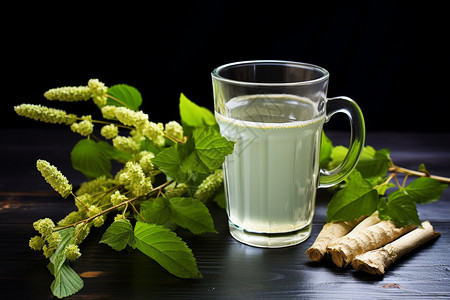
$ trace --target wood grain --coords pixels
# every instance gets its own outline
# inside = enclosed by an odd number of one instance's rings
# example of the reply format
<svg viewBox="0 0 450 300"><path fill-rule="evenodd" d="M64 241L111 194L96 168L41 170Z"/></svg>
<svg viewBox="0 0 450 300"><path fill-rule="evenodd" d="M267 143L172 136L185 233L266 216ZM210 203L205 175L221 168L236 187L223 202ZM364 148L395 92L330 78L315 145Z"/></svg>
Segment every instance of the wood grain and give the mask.
<svg viewBox="0 0 450 300"><path fill-rule="evenodd" d="M405 298L447 298L450 294L450 188L437 203L419 206L420 218L430 221L441 236L406 255L389 268L384 276L375 276L355 271L351 268L341 269L328 262L312 263L305 253L326 220L326 205L331 197L327 191L319 191L311 238L297 246L279 249L262 249L246 246L234 240L228 233L225 211L211 203L210 207L218 234L194 235L184 230L177 231L193 251L204 278L193 280L180 279L171 275L156 263L137 251L116 251L104 244L99 244L103 228L93 230L91 234L81 246L82 257L73 264L74 269L84 278L84 288L70 299L187 299L197 298L232 299L287 299L310 298L318 299L379 298L386 299ZM3 169L0 176L0 258L0 295L6 299L53 299L49 286L53 279L46 268L47 260L39 253L31 250L28 246L29 237L36 235L31 222L47 216L57 220L75 208L71 200L62 199L48 187L38 173L34 171L33 158L40 157L55 158L66 171L70 169L69 157L70 145L75 145L76 137L58 130L47 135L47 139L35 139L43 133L36 130L20 131L21 138L14 137L17 131L2 129L2 134L10 143L0 145ZM431 173L434 169L443 176L450 176L450 134L439 135L388 133L368 133L369 143L377 148L389 146L397 164L410 168L422 162L426 164ZM69 178L76 186L83 178L72 171L76 182ZM335 139L345 144L346 139L339 133L335 133ZM29 138L33 141L26 149L23 141Z"/></svg>

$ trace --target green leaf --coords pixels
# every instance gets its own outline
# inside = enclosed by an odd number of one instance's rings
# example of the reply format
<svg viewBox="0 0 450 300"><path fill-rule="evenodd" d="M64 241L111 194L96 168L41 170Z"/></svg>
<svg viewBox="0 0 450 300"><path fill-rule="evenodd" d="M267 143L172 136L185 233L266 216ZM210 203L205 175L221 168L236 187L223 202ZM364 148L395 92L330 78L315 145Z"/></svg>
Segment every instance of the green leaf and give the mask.
<svg viewBox="0 0 450 300"><path fill-rule="evenodd" d="M223 137L222 137L220 133L209 127L194 130L193 135L195 143L195 149L200 160L209 170L210 174L216 169L222 166L223 163L226 156L232 153L234 146L235 142L229 141Z"/></svg>
<svg viewBox="0 0 450 300"><path fill-rule="evenodd" d="M440 182L434 179L426 177L422 177L415 180L405 187L405 191L412 199L416 203L422 204L437 201L442 195L443 191L447 188L447 184L440 183Z"/></svg>
<svg viewBox="0 0 450 300"><path fill-rule="evenodd" d="M376 150L370 146L366 146L363 150L359 161L356 168L361 173L364 178L377 177L385 177L391 163L390 155L390 151L388 149L384 149Z"/></svg>
<svg viewBox="0 0 450 300"><path fill-rule="evenodd" d="M195 181L198 174L197 173L209 174L211 171L200 159L197 152L196 147L196 143L195 138L191 135L185 144L178 145L179 154L182 159L181 167L184 173L186 173L189 179L192 179L192 181ZM204 127L205 130L208 127ZM202 128L198 130L203 130Z"/></svg>
<svg viewBox="0 0 450 300"><path fill-rule="evenodd" d="M331 160L330 164L330 168L334 168L338 166L344 159L349 149L341 145L339 145L334 147L333 148L330 155Z"/></svg>
<svg viewBox="0 0 450 300"><path fill-rule="evenodd" d="M157 154L152 160L152 163L157 166L159 170L163 172L169 177L174 179L178 182L182 183L187 181L189 177L189 170L183 168L183 162L185 158L182 154L181 148L185 147L185 145L176 144L165 149Z"/></svg>
<svg viewBox="0 0 450 300"><path fill-rule="evenodd" d="M207 207L201 202L196 199L187 197L176 197L169 199L172 220L178 225L184 228L189 229L192 233L196 234L200 234L205 232L209 232L218 233L215 229L213 220Z"/></svg>
<svg viewBox="0 0 450 300"><path fill-rule="evenodd" d="M119 100L119 101L109 98L107 100L107 105L120 106L124 106L130 109L134 110L138 110L142 102L142 97L139 91L135 88L131 86L124 84L118 84L112 86L108 88L107 94L108 94Z"/></svg>
<svg viewBox="0 0 450 300"><path fill-rule="evenodd" d="M176 234L165 227L153 224L149 224L138 221L136 224L134 233L136 240L135 247L148 256L153 259L173 275L182 278L201 278L202 276L199 270L195 259L190 248Z"/></svg>
<svg viewBox="0 0 450 300"><path fill-rule="evenodd" d="M418 170L419 171L424 173L428 175L426 176L430 176L430 174L425 165L423 163L419 165Z"/></svg>
<svg viewBox="0 0 450 300"><path fill-rule="evenodd" d="M376 189L379 195L384 195L386 191L390 188L395 187L396 185L390 182L388 183L387 183L375 186L374 188Z"/></svg>
<svg viewBox="0 0 450 300"><path fill-rule="evenodd" d="M211 111L204 107L200 106L189 100L182 92L180 96L179 106L181 121L186 135L190 134L194 128L200 127L211 126L215 126L217 123L215 119L214 115Z"/></svg>
<svg viewBox="0 0 450 300"><path fill-rule="evenodd" d="M209 127L205 127L195 129L192 135L185 144L178 143L158 153L152 160L157 167L169 177L174 179L180 183L197 183L205 177L199 174L207 175L211 173L222 165L226 156L232 152L234 147L234 143L227 140L223 137L215 130Z"/></svg>
<svg viewBox="0 0 450 300"><path fill-rule="evenodd" d="M79 275L71 268L68 262L65 262L61 267L59 271L51 285L51 289L54 296L61 298L67 297L72 295L79 291L83 286L83 281Z"/></svg>
<svg viewBox="0 0 450 300"><path fill-rule="evenodd" d="M346 186L335 194L328 204L327 215L327 222L336 221L349 221L358 218L363 215L369 215L376 210L379 199L378 193L369 182L364 179L358 171L354 170L348 178L349 182Z"/></svg>
<svg viewBox="0 0 450 300"><path fill-rule="evenodd" d="M83 173L88 179L92 179L104 175L109 176L112 168L110 160L111 157L109 151L104 144L108 144L104 142L98 143L90 139L83 139L76 144L72 150L71 155L71 159L73 168Z"/></svg>
<svg viewBox="0 0 450 300"><path fill-rule="evenodd" d="M364 147L357 165L356 165L355 169L359 171L364 178L379 177L384 177L388 170L391 162L390 155L390 151L387 149L381 149L377 151L371 146ZM347 147L341 146L337 146L332 149L330 166L328 166L332 169L338 166L344 159L348 151Z"/></svg>
<svg viewBox="0 0 450 300"><path fill-rule="evenodd" d="M322 135L320 153L320 164L321 168L326 168L331 158L331 154L333 149L333 145L331 140L327 137L323 130Z"/></svg>
<svg viewBox="0 0 450 300"><path fill-rule="evenodd" d="M396 226L401 227L407 226L413 224L420 226L421 224L417 211L416 206L412 198L407 194L403 191L399 190L389 194L387 204L384 199L381 199L378 205L379 218L382 220L389 220L393 222Z"/></svg>
<svg viewBox="0 0 450 300"><path fill-rule="evenodd" d="M66 259L65 253L64 253L66 248L69 244L73 243L73 238L75 233L75 229L72 227L70 227L59 231L60 237L61 235L61 240L52 256L50 258L50 263L48 267L51 273L56 276L59 272L61 267L64 263Z"/></svg>
<svg viewBox="0 0 450 300"><path fill-rule="evenodd" d="M108 245L112 248L117 251L121 251L128 245L133 246L135 242L133 228L129 220L125 219L120 219L113 222L104 233L99 243L104 243Z"/></svg>
<svg viewBox="0 0 450 300"><path fill-rule="evenodd" d="M73 243L73 238L76 230L72 227L58 231L61 237L61 240L57 248L54 253L50 258L50 263L48 264L48 268L51 273L55 278L51 285L52 292L56 297L60 298L67 297L79 291L83 286L83 281L78 275L70 266L65 256L65 250L68 245Z"/></svg>
<svg viewBox="0 0 450 300"><path fill-rule="evenodd" d="M170 220L171 214L169 205L169 201L164 197L159 197L152 201L145 201L141 203L140 208L140 213L145 220L146 223L151 223L161 225L167 224Z"/></svg>
<svg viewBox="0 0 450 300"><path fill-rule="evenodd" d="M165 197L159 197L152 201L145 201L141 203L140 214L144 218L146 223L168 226L175 224L189 230L195 234L198 234L206 232L216 232L212 218L207 207L201 202L196 199L186 197L175 197L167 200Z"/></svg>

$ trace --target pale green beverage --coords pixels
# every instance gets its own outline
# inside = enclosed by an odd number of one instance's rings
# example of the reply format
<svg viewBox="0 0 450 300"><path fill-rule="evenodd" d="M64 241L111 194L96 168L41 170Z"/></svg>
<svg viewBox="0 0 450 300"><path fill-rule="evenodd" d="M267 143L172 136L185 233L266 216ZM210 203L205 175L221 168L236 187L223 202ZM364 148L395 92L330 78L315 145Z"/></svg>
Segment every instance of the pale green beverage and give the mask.
<svg viewBox="0 0 450 300"><path fill-rule="evenodd" d="M365 142L365 127L363 115L358 105L350 98L343 96L331 98L327 97L329 74L326 69L310 64L298 62L274 60L254 60L230 63L217 67L211 72L216 118L223 136L236 142L233 153L227 157L224 163L224 179L230 234L238 241L252 246L270 248L284 247L298 244L310 237L312 220L314 212L316 189L329 187L339 183L351 173L357 163ZM348 153L340 165L331 170L319 169L319 157L323 123L337 113L343 113L349 118L351 131Z"/></svg>
<svg viewBox="0 0 450 300"><path fill-rule="evenodd" d="M252 244L250 235L255 234L255 240L261 234L271 236L269 247L286 246L294 235L292 245L299 242L297 233L307 238L311 230L310 226L314 212L315 196L319 178L319 158L322 127L325 119L325 114L320 114L316 104L307 98L284 94L270 94L237 97L227 102L223 114L216 113L216 118L220 127L221 134L228 139L236 142L233 153L227 157L224 165L225 187L231 234L241 240L237 235L243 233L248 244Z"/></svg>

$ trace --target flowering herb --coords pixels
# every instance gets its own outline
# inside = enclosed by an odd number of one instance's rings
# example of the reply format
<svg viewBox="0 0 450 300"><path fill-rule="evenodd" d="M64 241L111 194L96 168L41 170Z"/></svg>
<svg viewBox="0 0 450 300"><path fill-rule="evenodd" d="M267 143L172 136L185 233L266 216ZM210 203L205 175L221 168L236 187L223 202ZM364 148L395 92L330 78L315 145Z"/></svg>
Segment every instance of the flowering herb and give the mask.
<svg viewBox="0 0 450 300"><path fill-rule="evenodd" d="M71 160L73 168L83 173L87 179L74 193L67 178L47 160L41 159L37 161L37 167L46 181L64 198L72 196L77 209L55 223L49 218L40 219L32 224L39 234L30 239L29 244L32 249L40 251L50 260L49 269L56 278L51 285L52 294L60 298L72 295L83 287L83 281L69 264L82 255L78 246L88 235L92 227L107 227L100 242L120 251L128 247L139 250L156 261L168 271L181 278L197 278L202 277L191 249L174 231L178 225L197 234L208 232L216 232L213 221L205 202L216 199L223 206L220 196L223 192L223 177L221 167L225 157L232 152L234 144L221 136L217 129L214 117L210 111L193 103L182 94L180 100L181 124L174 120L166 124L151 122L148 115L139 109L143 98L135 88L123 84L107 87L97 79L91 79L86 86L53 88L43 94L49 101L92 101L101 110L104 120L94 120L91 115L77 116L58 109L32 104L24 104L14 107L17 114L42 122L67 125L74 132L85 137L76 143L71 152ZM112 175L112 160L122 164L119 171ZM115 213L113 223L105 224L108 213Z"/></svg>

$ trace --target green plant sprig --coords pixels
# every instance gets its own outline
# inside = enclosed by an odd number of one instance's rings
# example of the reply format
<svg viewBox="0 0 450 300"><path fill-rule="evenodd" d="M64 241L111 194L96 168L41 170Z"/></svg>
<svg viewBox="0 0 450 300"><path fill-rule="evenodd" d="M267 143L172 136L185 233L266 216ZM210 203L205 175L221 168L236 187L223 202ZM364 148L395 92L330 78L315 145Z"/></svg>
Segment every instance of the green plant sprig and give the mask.
<svg viewBox="0 0 450 300"><path fill-rule="evenodd" d="M71 227L75 227L77 225L81 223L87 223L91 221L96 218L108 213L109 212L117 209L123 206L125 206L137 200L149 197L156 192L161 193L162 189L171 184L175 180L170 180L152 189L147 195L135 197L127 200L123 202L112 206L94 215L87 218L62 227L55 227L54 230L55 232L61 230ZM117 186L110 190L112 190L116 189L120 186ZM87 206L83 204L84 207L88 210ZM136 211L137 214L140 215L139 212ZM77 198L76 195L72 195L76 198ZM106 192L103 194L105 195L108 193ZM123 217L124 213L122 213Z"/></svg>
<svg viewBox="0 0 450 300"><path fill-rule="evenodd" d="M409 169L402 167L397 166L392 163L389 169L390 172L401 173L408 175L416 176L421 177L428 177L444 183L450 183L450 178L431 174L425 169L424 165L420 165L418 171Z"/></svg>
<svg viewBox="0 0 450 300"><path fill-rule="evenodd" d="M424 204L437 201L447 187L446 183L450 182L450 178L439 176L431 175L423 164L419 165L419 170L415 171L395 165L390 157L390 151L386 149L376 150L367 145L363 150L361 157L355 169L349 176L339 190L334 194L327 207L327 222L340 221L348 221L356 219L364 215L369 215L378 210L379 219L392 221L396 225L400 227L411 225L421 226L416 204ZM328 149L321 158L321 166L332 169L341 163L348 150L342 146L333 146L331 141L325 135L322 145L322 149ZM405 174L402 184L398 179L398 173ZM410 176L420 177L407 184L407 180Z"/></svg>
<svg viewBox="0 0 450 300"><path fill-rule="evenodd" d="M213 114L208 110L197 105L181 94L180 101L180 114L182 125L175 121L164 124L151 122L147 114L139 110L143 98L135 88L123 84L107 87L97 79L91 79L87 86L55 88L48 91L43 95L49 100L74 101L87 101L92 99L106 120L93 120L90 115L79 117L61 110L39 105L23 104L15 107L15 111L22 116L49 123L69 125L71 130L85 137L77 142L71 152L72 167L84 174L87 179L76 192L72 192L72 186L60 171L45 160L38 160L38 169L49 184L65 198L72 194L77 209L55 224L51 219L47 218L36 221L33 226L40 234L30 239L30 248L43 251L44 256L50 260L49 269L56 278L51 285L52 294L60 298L70 296L83 287L83 281L70 266L70 261L82 256L78 247L89 234L91 227L103 227L108 213L117 212L113 222L108 225L100 242L120 252L127 247L139 250L157 262L175 276L183 278L197 278L202 276L191 250L175 232L176 227L183 227L197 234L208 232L217 232L205 201L213 200L223 207L223 194L221 166L226 156L233 150L234 144L222 137L218 131ZM112 174L112 161L117 161L122 167L116 174ZM101 139L94 133L94 123L103 125L100 131ZM128 135L119 134L118 127L129 129ZM161 248L161 244L170 245L171 249Z"/></svg>

